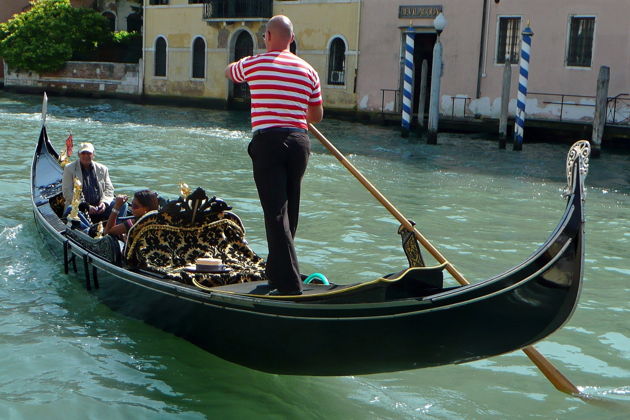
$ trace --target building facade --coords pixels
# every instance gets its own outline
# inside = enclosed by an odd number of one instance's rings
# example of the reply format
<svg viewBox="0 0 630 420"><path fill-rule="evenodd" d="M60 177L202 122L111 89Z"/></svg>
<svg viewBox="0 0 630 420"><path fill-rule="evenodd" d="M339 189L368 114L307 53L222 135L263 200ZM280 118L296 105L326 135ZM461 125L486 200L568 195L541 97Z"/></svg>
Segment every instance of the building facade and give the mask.
<svg viewBox="0 0 630 420"><path fill-rule="evenodd" d="M143 93L149 97L197 99L225 104L248 104L249 94L246 84L234 84L223 76L227 64L242 57L264 51L264 24L275 14L285 14L294 22L296 38L291 50L312 64L320 75L325 108L370 113L401 113L404 39L407 32L412 32L415 39L413 81L414 113L418 115L422 61L427 60L427 87L431 81L433 47L438 36L432 20L441 12L449 22L439 37L444 51L439 104L442 116L499 118L504 67L507 60L512 70L509 110L511 116L515 114L522 30L529 25L533 31L526 111L528 118L588 121L593 118L597 80L601 65L610 67L608 122L630 124L630 34L625 17L630 14L630 0L555 0L552 5L544 0L444 0L424 3L396 0L72 0L73 6L96 7L109 19L113 30L141 30L143 34L143 60L140 66ZM29 6L27 0L0 4L0 19L6 20ZM422 113L428 111L428 95Z"/></svg>
<svg viewBox="0 0 630 420"><path fill-rule="evenodd" d="M90 3L95 3L96 7L110 22L110 28L113 32L118 31L126 31L131 32L133 31L142 32L142 0L91 0Z"/></svg>
<svg viewBox="0 0 630 420"><path fill-rule="evenodd" d="M14 14L21 13L29 8L29 0L16 0L12 1L4 1L0 3L0 22L6 22L12 18ZM0 58L0 82L3 82L4 76L4 63L1 56Z"/></svg>
<svg viewBox="0 0 630 420"><path fill-rule="evenodd" d="M410 30L415 33L414 74L416 80L415 109L417 113L421 62L427 58L431 70L432 50L437 34L433 25L433 17L441 11L449 22L440 37L443 48L443 74L441 80L440 111L444 115L457 117L476 116L497 118L499 114L503 72L506 56L512 67L510 114L515 112L518 81L521 33L528 24L533 31L528 86L527 114L531 117L574 120L587 120L593 117L596 87L600 66L608 66L610 70L609 97L630 93L630 34L625 17L630 13L630 0L610 0L603 2L584 0L556 0L552 3L542 0L521 1L517 0L445 0L427 3L420 2L364 0L362 5L359 68L357 87L358 111L399 111L404 33ZM617 119L628 113L629 102L620 96Z"/></svg>
<svg viewBox="0 0 630 420"><path fill-rule="evenodd" d="M0 22L5 22L9 20L15 14L20 13L28 9L29 5L29 0L16 0L14 1L8 1L0 3Z"/></svg>
<svg viewBox="0 0 630 420"><path fill-rule="evenodd" d="M284 14L294 23L295 41L291 47L292 51L312 64L320 75L325 102L328 107L351 109L356 108L355 81L358 64L359 25L361 0L337 0L327 1L305 0L282 1L262 0L207 0L144 0L145 12L144 55L144 95L159 97L188 97L218 101L224 101L229 104L248 103L249 94L246 85L233 83L224 78L224 68L231 62L243 57L265 51L263 36L266 21L273 15Z"/></svg>

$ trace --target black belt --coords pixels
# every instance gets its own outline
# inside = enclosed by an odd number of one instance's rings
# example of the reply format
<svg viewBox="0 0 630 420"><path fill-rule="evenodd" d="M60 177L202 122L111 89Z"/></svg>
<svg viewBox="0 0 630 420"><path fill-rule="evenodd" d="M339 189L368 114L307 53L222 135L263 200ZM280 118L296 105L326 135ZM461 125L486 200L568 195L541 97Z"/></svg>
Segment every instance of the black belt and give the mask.
<svg viewBox="0 0 630 420"><path fill-rule="evenodd" d="M294 127L272 127L268 128L256 130L253 133L254 136L266 133L270 133L274 132L281 133L294 133L292 132L306 133L307 131L306 129Z"/></svg>

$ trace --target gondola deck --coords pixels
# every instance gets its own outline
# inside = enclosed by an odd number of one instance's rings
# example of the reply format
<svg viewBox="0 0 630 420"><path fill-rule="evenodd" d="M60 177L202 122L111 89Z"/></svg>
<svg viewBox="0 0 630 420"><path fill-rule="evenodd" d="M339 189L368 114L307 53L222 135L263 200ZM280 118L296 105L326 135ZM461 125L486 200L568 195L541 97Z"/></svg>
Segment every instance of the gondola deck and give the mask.
<svg viewBox="0 0 630 420"><path fill-rule="evenodd" d="M279 300L290 300L298 302L307 301L321 301L341 303L379 301L387 300L383 295L387 294L391 296L397 293L399 297L414 298L419 299L443 290L442 281L442 272L444 265L432 267L413 267L367 282L348 284L307 284L303 286L303 291L301 295L287 296L273 294L273 290L266 281L248 282L208 288L200 286L200 289L215 293L233 294ZM392 285L404 290L392 290Z"/></svg>

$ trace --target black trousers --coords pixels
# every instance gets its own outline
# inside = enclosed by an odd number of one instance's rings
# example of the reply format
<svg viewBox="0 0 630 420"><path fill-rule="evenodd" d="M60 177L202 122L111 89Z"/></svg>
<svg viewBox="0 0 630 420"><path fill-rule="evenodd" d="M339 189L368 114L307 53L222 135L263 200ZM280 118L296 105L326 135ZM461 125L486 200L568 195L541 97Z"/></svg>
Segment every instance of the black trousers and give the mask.
<svg viewBox="0 0 630 420"><path fill-rule="evenodd" d="M302 291L302 285L297 258L293 241L297 229L299 212L301 182L306 169L310 153L310 139L306 133L268 131L254 136L247 149L253 164L253 173L264 215L268 248L266 272L270 285L282 292Z"/></svg>

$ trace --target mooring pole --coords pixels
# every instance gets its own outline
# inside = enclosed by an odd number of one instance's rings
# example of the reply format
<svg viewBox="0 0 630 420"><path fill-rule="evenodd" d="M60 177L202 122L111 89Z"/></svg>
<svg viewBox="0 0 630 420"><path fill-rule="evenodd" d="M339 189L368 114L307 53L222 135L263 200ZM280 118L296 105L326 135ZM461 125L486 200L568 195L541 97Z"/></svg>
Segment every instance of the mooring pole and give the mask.
<svg viewBox="0 0 630 420"><path fill-rule="evenodd" d="M514 135L513 150L518 151L522 150L522 146L524 133L525 115L527 92L531 43L531 39L534 34L528 23L528 26L522 31L522 38L521 51L519 65L519 82L517 100L517 107L515 121L515 128Z"/></svg>
<svg viewBox="0 0 630 420"><path fill-rule="evenodd" d="M434 20L433 25L437 32L437 36L433 51L433 56L430 93L429 112L428 122L427 141L428 144L437 144L437 137L439 118L440 86L442 71L442 46L440 40L440 35L446 26L447 22L443 14L440 12Z"/></svg>
<svg viewBox="0 0 630 420"><path fill-rule="evenodd" d="M601 66L598 77L597 84L596 101L594 118L593 122L592 141L591 156L596 158L600 156L602 139L605 127L607 116L607 107L608 91L610 75L610 68L607 66Z"/></svg>
<svg viewBox="0 0 630 420"><path fill-rule="evenodd" d="M421 65L421 74L418 111L418 128L419 132L423 132L426 128L424 120L425 111L426 103L427 89L428 67L428 61L424 58Z"/></svg>
<svg viewBox="0 0 630 420"><path fill-rule="evenodd" d="M403 103L402 110L401 133L401 137L408 137L410 132L411 120L413 113L413 99L414 77L414 46L415 32L411 26L406 30L405 43L404 76L403 87Z"/></svg>
<svg viewBox="0 0 630 420"><path fill-rule="evenodd" d="M507 129L510 94L511 82L511 64L508 56L506 55L503 76L500 116L499 127L499 149L505 149L506 147Z"/></svg>

